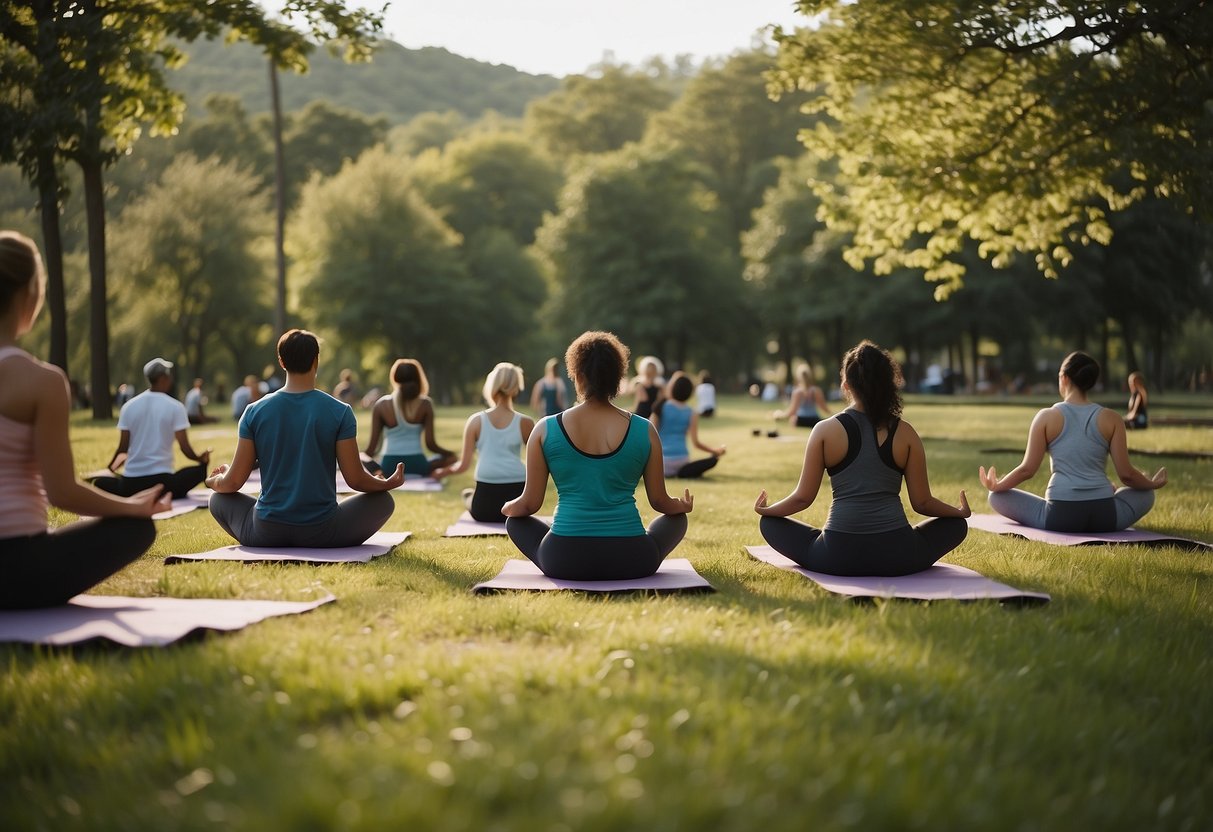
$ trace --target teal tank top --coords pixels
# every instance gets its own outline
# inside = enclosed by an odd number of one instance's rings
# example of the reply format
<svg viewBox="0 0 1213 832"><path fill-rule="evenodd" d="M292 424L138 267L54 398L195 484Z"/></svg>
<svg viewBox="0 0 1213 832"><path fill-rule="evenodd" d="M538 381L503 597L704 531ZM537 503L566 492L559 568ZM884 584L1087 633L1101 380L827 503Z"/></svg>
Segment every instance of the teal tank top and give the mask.
<svg viewBox="0 0 1213 832"><path fill-rule="evenodd" d="M421 444L423 424L419 423L415 424L406 421L394 395L390 397L397 424L393 427L383 426L383 433L384 437L381 457L394 456L425 455Z"/></svg>
<svg viewBox="0 0 1213 832"><path fill-rule="evenodd" d="M544 427L543 452L558 493L558 501L552 527L552 534L573 537L634 537L646 533L635 502L635 490L641 478L650 453L649 420L631 413L628 429L622 442L612 453L601 455L587 454L575 447L564 430L562 413L542 419Z"/></svg>
<svg viewBox="0 0 1213 832"><path fill-rule="evenodd" d="M525 482L525 467L520 457L522 442L519 424L522 416L516 412L505 428L499 429L494 427L486 412L481 412L480 417L480 430L476 446L477 450L477 463L474 475L475 481L496 484Z"/></svg>

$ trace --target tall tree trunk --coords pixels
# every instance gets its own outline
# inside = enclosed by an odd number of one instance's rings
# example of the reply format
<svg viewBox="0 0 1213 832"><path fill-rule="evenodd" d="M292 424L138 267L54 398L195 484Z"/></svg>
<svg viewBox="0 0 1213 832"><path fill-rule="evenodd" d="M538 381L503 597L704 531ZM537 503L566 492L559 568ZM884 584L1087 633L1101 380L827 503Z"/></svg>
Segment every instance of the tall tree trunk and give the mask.
<svg viewBox="0 0 1213 832"><path fill-rule="evenodd" d="M81 159L87 220L87 231L90 279L90 377L93 418L107 420L112 418L108 356L107 283L106 268L105 207L101 161L95 155Z"/></svg>
<svg viewBox="0 0 1213 832"><path fill-rule="evenodd" d="M1126 315L1119 318L1122 338L1126 358L1127 370L1130 373L1140 370L1135 347L1132 328L1130 323L1130 319Z"/></svg>
<svg viewBox="0 0 1213 832"><path fill-rule="evenodd" d="M968 389L973 392L977 392L980 379L980 375L979 362L980 358L979 343L980 337L976 320L970 324L970 329L969 333L972 370L972 376L968 385Z"/></svg>
<svg viewBox="0 0 1213 832"><path fill-rule="evenodd" d="M43 248L47 277L47 290L46 297L51 326L49 362L68 373L68 340L65 284L59 206L59 184L53 149L44 146L38 153L38 182Z"/></svg>
<svg viewBox="0 0 1213 832"><path fill-rule="evenodd" d="M1100 337L1101 339L1100 350L1101 348L1100 363L1104 374L1110 373L1110 343L1111 339L1110 332L1110 320L1105 316L1102 321Z"/></svg>
<svg viewBox="0 0 1213 832"><path fill-rule="evenodd" d="M779 333L779 338L781 358L785 367L783 378L780 383L781 387L792 382L792 364L794 360L793 347L790 334L786 330Z"/></svg>
<svg viewBox="0 0 1213 832"><path fill-rule="evenodd" d="M276 273L276 299L274 323L275 329L274 335L275 339L286 331L286 295L287 289L284 241L286 211L285 174L284 150L282 136L282 115L277 67L272 55L269 60L269 74L271 98L274 152L275 160L275 211L276 215L275 238Z"/></svg>

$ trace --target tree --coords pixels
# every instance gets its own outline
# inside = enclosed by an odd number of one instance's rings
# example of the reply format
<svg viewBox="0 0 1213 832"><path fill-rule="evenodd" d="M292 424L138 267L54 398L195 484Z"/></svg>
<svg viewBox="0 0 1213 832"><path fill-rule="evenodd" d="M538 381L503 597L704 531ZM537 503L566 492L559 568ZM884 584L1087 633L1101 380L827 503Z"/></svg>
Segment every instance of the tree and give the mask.
<svg viewBox="0 0 1213 832"><path fill-rule="evenodd" d="M46 106L54 118L9 120L0 136L0 155L21 160L27 173L38 185L44 206L60 193L57 164L65 158L76 162L82 171L89 236L91 380L95 418L110 418L106 274L104 169L138 138L144 124L151 124L153 132L171 130L181 118L184 102L165 85L163 70L182 61L182 54L171 38L189 41L204 36L250 40L271 55L276 64L301 69L316 41L341 38L348 56L367 54L370 36L381 26L379 13L345 9L344 4L330 0L289 0L280 8L284 22L273 20L256 0L215 3L204 0L78 0L68 3L43 0L28 3L0 2L0 38L3 42L2 99L22 102L14 111L24 115ZM58 236L44 240L52 263L58 252Z"/></svg>
<svg viewBox="0 0 1213 832"><path fill-rule="evenodd" d="M486 319L495 299L474 292L459 250L460 238L423 199L411 183L407 163L379 148L368 151L328 180L312 179L304 188L292 225L289 245L298 273L298 310L303 317L330 331L340 332L344 342L363 348L386 346L391 357L412 356L421 359L436 386L449 386L466 355L464 331Z"/></svg>
<svg viewBox="0 0 1213 832"><path fill-rule="evenodd" d="M428 149L433 148L441 150L445 145L460 135L468 126L466 118L457 111L449 110L442 112L426 112L415 116L405 124L392 129L388 138L388 142L393 151L410 156L415 156Z"/></svg>
<svg viewBox="0 0 1213 832"><path fill-rule="evenodd" d="M1078 0L1042 2L912 0L896 3L799 0L799 10L816 18L817 28L777 32L779 67L772 79L780 90L818 89L810 110L829 117L802 137L812 152L838 159L840 178L815 183L829 224L854 233L847 257L854 266L869 261L883 274L900 265L919 268L945 292L959 283L965 269L952 258L970 237L996 266L1006 265L1017 251L1033 255L1041 271L1053 277L1072 257L1071 246L1110 239L1106 205L1116 210L1151 193L1170 194L1205 218L1213 215L1213 118L1206 104L1213 96L1213 4L1202 1L1094 3Z"/></svg>
<svg viewBox="0 0 1213 832"><path fill-rule="evenodd" d="M346 162L356 159L366 150L384 141L387 135L388 124L385 118L372 118L323 100L310 102L303 110L284 115L283 134L288 207L294 203L302 186L315 174L327 177L336 174Z"/></svg>
<svg viewBox="0 0 1213 832"><path fill-rule="evenodd" d="M253 346L263 346L271 334L262 330L269 311L269 253L264 244L271 230L264 182L256 174L213 156L201 162L188 153L177 157L156 184L127 206L114 224L112 239L113 260L124 279L112 293L116 340L126 358L125 370L133 374L143 359L175 346L177 359L183 366L181 378L210 375L217 351L226 350L237 372L251 365Z"/></svg>
<svg viewBox="0 0 1213 832"><path fill-rule="evenodd" d="M528 130L554 155L561 158L581 153L601 153L619 149L626 143L641 140L651 115L668 107L673 96L649 76L615 67L606 67L599 78L576 75L565 78L560 89L528 105L524 121Z"/></svg>
<svg viewBox="0 0 1213 832"><path fill-rule="evenodd" d="M585 329L615 330L636 352L653 352L680 366L690 361L737 367L744 362L744 342L753 328L744 297L740 269L729 242L728 225L716 197L703 183L709 174L680 152L633 145L611 154L588 158L573 174L561 196L559 213L548 217L538 233L536 247L549 269L555 286L553 314L569 337Z"/></svg>

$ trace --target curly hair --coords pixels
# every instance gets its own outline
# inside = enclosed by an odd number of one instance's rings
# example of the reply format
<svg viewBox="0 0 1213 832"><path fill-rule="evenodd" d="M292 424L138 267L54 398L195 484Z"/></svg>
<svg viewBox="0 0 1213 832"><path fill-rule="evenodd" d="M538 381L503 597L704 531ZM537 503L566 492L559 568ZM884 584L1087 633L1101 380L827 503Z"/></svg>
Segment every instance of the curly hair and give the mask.
<svg viewBox="0 0 1213 832"><path fill-rule="evenodd" d="M609 401L617 395L628 366L630 351L613 333L602 331L586 331L569 345L565 355L565 364L583 399L590 400Z"/></svg>

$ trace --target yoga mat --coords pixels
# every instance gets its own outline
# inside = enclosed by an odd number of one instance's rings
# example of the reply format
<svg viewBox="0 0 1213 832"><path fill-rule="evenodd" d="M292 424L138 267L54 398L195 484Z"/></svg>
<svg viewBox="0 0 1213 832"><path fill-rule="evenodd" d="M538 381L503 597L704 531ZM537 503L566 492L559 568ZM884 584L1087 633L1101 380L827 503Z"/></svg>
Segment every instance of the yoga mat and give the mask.
<svg viewBox="0 0 1213 832"><path fill-rule="evenodd" d="M200 553L170 555L165 558L165 564L204 561L232 561L248 563L259 562L294 562L310 564L349 563L367 563L376 557L382 556L410 536L411 532L379 532L372 536L364 543L358 546L339 548L284 547L280 548L250 547L235 545Z"/></svg>
<svg viewBox="0 0 1213 832"><path fill-rule="evenodd" d="M163 520L182 515L198 509L208 508L210 491L189 492L185 497L172 500L172 506L169 510L152 515L154 520Z"/></svg>
<svg viewBox="0 0 1213 832"><path fill-rule="evenodd" d="M899 598L917 600L1012 600L1022 603L1047 603L1050 599L1049 594L1022 591L990 579L972 570L955 565L938 563L922 572L896 577L843 577L828 575L807 570L768 546L747 546L746 551L755 559L774 566L801 574L833 593L860 598Z"/></svg>
<svg viewBox="0 0 1213 832"><path fill-rule="evenodd" d="M439 492L443 490L443 485L441 481L430 477L417 477L411 478L407 477L402 485L392 490L408 492ZM262 488L259 470L254 470L238 492L255 496L259 494ZM349 494L357 492L346 481L338 469L336 477L336 490L338 494Z"/></svg>
<svg viewBox="0 0 1213 832"><path fill-rule="evenodd" d="M148 598L90 595L78 595L63 606L28 610L0 611L0 641L60 646L104 639L127 647L164 646L193 633L207 630L234 631L270 617L303 613L335 600L332 594L314 601L294 602L259 600Z"/></svg>
<svg viewBox="0 0 1213 832"><path fill-rule="evenodd" d="M569 590L600 593L652 592L659 593L688 592L716 592L714 588L699 575L687 559L671 558L664 561L655 575L640 579L613 581L573 581L548 578L530 560L514 559L508 560L500 573L491 580L476 584L472 589L473 593L484 594L504 590L542 591L547 590Z"/></svg>
<svg viewBox="0 0 1213 832"><path fill-rule="evenodd" d="M1175 546L1197 551L1213 551L1213 545L1205 542L1130 528L1122 531L1103 533L1072 533L1048 531L1025 526L998 514L973 514L968 520L969 527L996 534L1013 535L1035 541L1067 546L1076 545L1124 544L1159 545Z"/></svg>
<svg viewBox="0 0 1213 832"><path fill-rule="evenodd" d="M474 520L469 512L464 511L453 525L448 526L443 536L448 537L503 536L507 534L504 523L484 523ZM550 525L552 521L552 516L535 516Z"/></svg>

